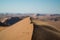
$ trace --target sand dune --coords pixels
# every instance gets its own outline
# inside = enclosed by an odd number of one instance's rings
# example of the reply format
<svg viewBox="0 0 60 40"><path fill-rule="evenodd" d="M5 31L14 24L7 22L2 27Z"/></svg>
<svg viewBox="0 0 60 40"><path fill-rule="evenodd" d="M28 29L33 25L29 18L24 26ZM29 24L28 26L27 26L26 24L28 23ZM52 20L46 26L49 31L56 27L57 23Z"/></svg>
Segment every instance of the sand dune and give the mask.
<svg viewBox="0 0 60 40"><path fill-rule="evenodd" d="M56 29L49 26L43 25L38 25L34 24L34 28L32 38L32 40L60 40L60 31L56 30Z"/></svg>
<svg viewBox="0 0 60 40"><path fill-rule="evenodd" d="M3 29L0 33L0 40L60 40L60 30L59 32L58 28L56 28L53 26L45 22L38 21L34 20L30 20L30 17L26 17L28 18L25 18L22 20L18 22L13 25L10 26L4 30ZM31 21L32 21L32 22L31 23Z"/></svg>
<svg viewBox="0 0 60 40"><path fill-rule="evenodd" d="M37 20L32 20L33 22L34 23L38 25L45 25L50 26L56 29L60 30L60 24L59 26L60 22L60 21L58 22L46 21L47 22L43 21Z"/></svg>
<svg viewBox="0 0 60 40"><path fill-rule="evenodd" d="M0 40L31 40L32 33L33 31L33 24L31 24L30 17L26 18L13 25L6 29L0 32Z"/></svg>
<svg viewBox="0 0 60 40"><path fill-rule="evenodd" d="M54 27L58 27L56 28L60 29L60 21L55 22L53 21L48 21L47 23L54 26Z"/></svg>
<svg viewBox="0 0 60 40"><path fill-rule="evenodd" d="M60 30L56 27L47 23L48 22L44 22L37 20L32 20L34 24L34 28L32 38L32 40L60 40Z"/></svg>

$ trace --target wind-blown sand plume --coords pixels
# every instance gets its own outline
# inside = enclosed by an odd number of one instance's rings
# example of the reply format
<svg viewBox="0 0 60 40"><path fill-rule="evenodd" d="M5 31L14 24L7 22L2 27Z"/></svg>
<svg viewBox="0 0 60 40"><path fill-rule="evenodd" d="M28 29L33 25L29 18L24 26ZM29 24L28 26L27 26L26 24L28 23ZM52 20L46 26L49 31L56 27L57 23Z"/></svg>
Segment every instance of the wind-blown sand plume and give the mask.
<svg viewBox="0 0 60 40"><path fill-rule="evenodd" d="M31 23L30 17L29 17L27 18L26 18L20 21L6 29L0 32L0 40L31 40L32 35L33 31L33 24L29 24Z"/></svg>

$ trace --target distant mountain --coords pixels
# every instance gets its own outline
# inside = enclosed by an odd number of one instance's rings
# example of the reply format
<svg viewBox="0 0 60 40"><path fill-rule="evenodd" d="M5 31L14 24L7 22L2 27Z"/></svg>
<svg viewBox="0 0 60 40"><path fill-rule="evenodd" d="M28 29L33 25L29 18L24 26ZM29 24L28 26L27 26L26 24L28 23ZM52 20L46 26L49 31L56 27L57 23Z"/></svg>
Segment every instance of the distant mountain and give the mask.
<svg viewBox="0 0 60 40"><path fill-rule="evenodd" d="M47 14L36 14L36 16L45 16Z"/></svg>
<svg viewBox="0 0 60 40"><path fill-rule="evenodd" d="M49 16L60 16L60 14L52 14Z"/></svg>
<svg viewBox="0 0 60 40"><path fill-rule="evenodd" d="M12 17L11 19L7 19L4 23L8 25L11 25L19 21L20 20L22 20L18 17Z"/></svg>
<svg viewBox="0 0 60 40"><path fill-rule="evenodd" d="M9 26L14 24L22 19L23 18L15 17L11 17L9 20L9 17L6 21L5 19L5 22L1 23L3 22L0 22L0 26Z"/></svg>

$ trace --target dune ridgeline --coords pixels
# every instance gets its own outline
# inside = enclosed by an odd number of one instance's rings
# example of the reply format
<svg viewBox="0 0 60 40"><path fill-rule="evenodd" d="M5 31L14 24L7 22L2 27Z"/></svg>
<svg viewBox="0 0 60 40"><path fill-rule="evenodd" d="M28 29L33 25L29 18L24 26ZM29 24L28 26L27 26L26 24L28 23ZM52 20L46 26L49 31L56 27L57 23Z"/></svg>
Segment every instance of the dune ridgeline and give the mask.
<svg viewBox="0 0 60 40"><path fill-rule="evenodd" d="M31 40L33 29L33 25L30 20L30 17L26 18L20 21L13 25L8 28L7 28L4 30L0 32L0 40Z"/></svg>
<svg viewBox="0 0 60 40"><path fill-rule="evenodd" d="M60 31L56 29L53 27L52 27L45 25L37 25L36 23L32 22L33 21L29 18L31 17L26 17L28 18L25 18L12 25L5 29L0 32L0 40L60 40Z"/></svg>

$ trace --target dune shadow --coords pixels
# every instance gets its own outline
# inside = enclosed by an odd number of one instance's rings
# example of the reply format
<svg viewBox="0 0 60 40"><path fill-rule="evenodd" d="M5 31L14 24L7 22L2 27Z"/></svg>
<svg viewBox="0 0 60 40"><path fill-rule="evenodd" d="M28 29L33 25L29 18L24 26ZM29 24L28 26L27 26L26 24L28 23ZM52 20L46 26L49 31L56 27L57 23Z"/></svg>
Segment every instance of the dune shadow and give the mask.
<svg viewBox="0 0 60 40"><path fill-rule="evenodd" d="M0 25L1 27L5 27L10 26L16 23L21 20L22 20L22 18L16 17L11 17L11 19L7 19L4 23L0 22Z"/></svg>
<svg viewBox="0 0 60 40"><path fill-rule="evenodd" d="M31 40L60 40L60 31L56 30L56 29L49 26L43 25L38 25L34 24L34 26L32 38Z"/></svg>
<svg viewBox="0 0 60 40"><path fill-rule="evenodd" d="M8 26L8 25L1 22L0 21L0 26Z"/></svg>

